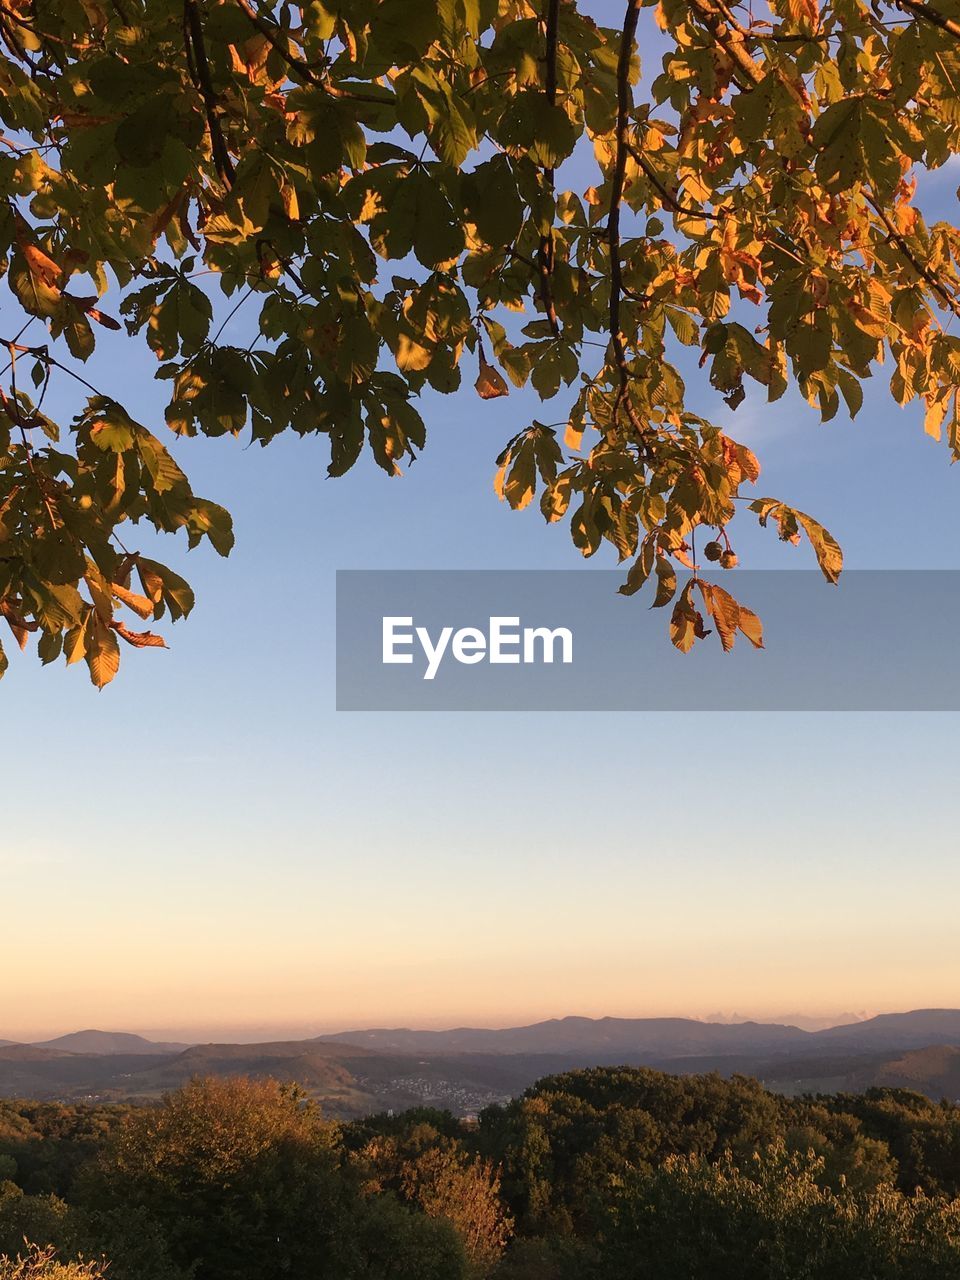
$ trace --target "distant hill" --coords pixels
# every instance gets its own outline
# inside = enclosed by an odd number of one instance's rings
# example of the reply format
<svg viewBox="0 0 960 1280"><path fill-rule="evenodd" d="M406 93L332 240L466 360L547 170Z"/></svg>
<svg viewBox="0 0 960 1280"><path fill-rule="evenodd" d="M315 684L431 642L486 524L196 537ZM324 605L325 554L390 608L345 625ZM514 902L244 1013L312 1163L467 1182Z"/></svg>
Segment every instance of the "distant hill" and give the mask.
<svg viewBox="0 0 960 1280"><path fill-rule="evenodd" d="M566 1018L499 1030L464 1028L446 1031L373 1029L306 1040L248 1044L159 1045L130 1033L80 1032L40 1044L0 1043L0 1097L100 1101L151 1100L199 1075L269 1077L300 1084L335 1119L423 1104L467 1114L520 1093L541 1077L584 1067L612 1065L648 1066L678 1074L712 1072L755 1076L768 1087L785 1093L857 1092L874 1085L911 1088L934 1098L960 1099L960 1010L920 1010L812 1032L787 1025L748 1023L722 1024L683 1019Z"/></svg>
<svg viewBox="0 0 960 1280"><path fill-rule="evenodd" d="M179 1053L188 1048L187 1044L152 1042L136 1034L117 1032L105 1032L91 1029L67 1034L45 1042L37 1042L37 1047L57 1049L73 1053L109 1055L116 1054L142 1054Z"/></svg>
<svg viewBox="0 0 960 1280"><path fill-rule="evenodd" d="M960 1103L960 1046L934 1045L891 1056L889 1052L872 1051L838 1052L832 1055L789 1058L748 1064L745 1073L755 1075L770 1089L790 1094L859 1093L873 1087L910 1089L937 1101L944 1099Z"/></svg>
<svg viewBox="0 0 960 1280"><path fill-rule="evenodd" d="M596 1061L610 1061L610 1054L622 1054L626 1062L638 1054L675 1058L689 1055L862 1052L897 1051L940 1044L960 1044L960 1010L932 1009L885 1015L814 1031L790 1025L752 1022L707 1022L678 1018L635 1019L567 1017L520 1027L500 1029L462 1028L438 1031L383 1028L339 1033L318 1038L326 1042L353 1042L379 1051L447 1053L538 1053L598 1056Z"/></svg>
<svg viewBox="0 0 960 1280"><path fill-rule="evenodd" d="M731 1024L711 1023L682 1018L598 1019L570 1016L521 1027L494 1030L469 1028L440 1031L419 1031L407 1029L377 1029L339 1033L317 1038L325 1042L350 1042L380 1051L419 1053L505 1053L585 1055L603 1054L603 1061L610 1061L610 1055L634 1056L639 1053L675 1056L703 1053L770 1052L795 1050L805 1045L810 1036L797 1028L750 1022Z"/></svg>
<svg viewBox="0 0 960 1280"><path fill-rule="evenodd" d="M861 1022L867 1019L868 1014L851 1012L828 1016L797 1013L789 1013L766 1018L751 1019L735 1013L729 1015L719 1012L705 1017L703 1021L727 1024L735 1024L754 1021L764 1024L775 1024L795 1027L807 1031L818 1031L843 1025Z"/></svg>
<svg viewBox="0 0 960 1280"><path fill-rule="evenodd" d="M936 1099L945 1098L954 1102L960 1102L960 1046L935 1046L909 1052L901 1057L888 1062L874 1075L874 1084L913 1089L923 1092Z"/></svg>
<svg viewBox="0 0 960 1280"><path fill-rule="evenodd" d="M960 1044L960 1010L944 1009L928 1009L902 1013L880 1015L858 1023L836 1027L816 1033L815 1039L821 1044L842 1045L860 1048L891 1049L921 1048L932 1045Z"/></svg>
<svg viewBox="0 0 960 1280"><path fill-rule="evenodd" d="M130 1077L127 1088L145 1096L157 1095L186 1083L198 1076L244 1075L253 1078L271 1078L298 1084L311 1094L324 1100L328 1110L337 1115L358 1114L376 1107L375 1098L364 1089L345 1059L364 1058L365 1051L352 1046L317 1045L307 1040L244 1045L232 1044L193 1045L180 1054L168 1056Z"/></svg>
<svg viewBox="0 0 960 1280"><path fill-rule="evenodd" d="M45 1046L10 1042L0 1046L0 1061L23 1062L45 1062L71 1056L63 1051Z"/></svg>
<svg viewBox="0 0 960 1280"><path fill-rule="evenodd" d="M17 1044L0 1048L0 1096L45 1099L69 1099L99 1097L102 1091L102 1081L113 1078L118 1069L130 1069L128 1064L141 1063L145 1060L139 1055L126 1058L119 1056L86 1057L40 1046Z"/></svg>

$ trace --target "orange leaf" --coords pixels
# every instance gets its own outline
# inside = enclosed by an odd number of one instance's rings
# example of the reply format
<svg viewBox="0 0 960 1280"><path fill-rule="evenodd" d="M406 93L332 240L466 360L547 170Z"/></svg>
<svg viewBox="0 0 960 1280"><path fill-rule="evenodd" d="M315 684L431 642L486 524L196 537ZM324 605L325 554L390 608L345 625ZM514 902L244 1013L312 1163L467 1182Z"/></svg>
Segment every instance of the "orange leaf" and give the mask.
<svg viewBox="0 0 960 1280"><path fill-rule="evenodd" d="M57 288L62 274L61 269L46 253L37 246L22 240L20 247L31 274L39 279L50 288Z"/></svg>
<svg viewBox="0 0 960 1280"><path fill-rule="evenodd" d="M146 597L130 590L115 582L111 584L112 594L125 605L144 619L152 617L154 610L153 603Z"/></svg>
<svg viewBox="0 0 960 1280"><path fill-rule="evenodd" d="M486 400L508 395L508 387L503 377L495 367L488 363L481 353L480 360L480 371L475 384L475 388L480 397Z"/></svg>
<svg viewBox="0 0 960 1280"><path fill-rule="evenodd" d="M146 647L167 647L165 641L161 636L151 632L136 632L129 629L122 623L114 621L111 626L126 642L137 648Z"/></svg>

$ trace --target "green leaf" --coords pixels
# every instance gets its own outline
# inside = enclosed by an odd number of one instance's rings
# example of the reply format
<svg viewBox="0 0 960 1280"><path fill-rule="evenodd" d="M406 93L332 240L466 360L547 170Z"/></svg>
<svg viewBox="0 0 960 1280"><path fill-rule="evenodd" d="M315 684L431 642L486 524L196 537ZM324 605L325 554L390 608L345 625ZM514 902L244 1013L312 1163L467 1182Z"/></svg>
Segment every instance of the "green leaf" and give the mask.
<svg viewBox="0 0 960 1280"><path fill-rule="evenodd" d="M504 147L517 154L527 153L535 164L548 168L556 168L572 153L580 132L562 106L551 104L545 93L535 90L528 90L515 96L508 104L501 118L499 128L499 140Z"/></svg>
<svg viewBox="0 0 960 1280"><path fill-rule="evenodd" d="M494 247L512 244L521 232L524 209L510 160L501 155L481 164L463 179L463 192L466 214L475 223L478 233L486 243Z"/></svg>
<svg viewBox="0 0 960 1280"><path fill-rule="evenodd" d="M138 556L136 566L143 593L158 608L154 616L159 619L162 615L164 608L168 609L172 619L176 620L186 616L192 611L195 601L193 592L188 583L167 567L143 556Z"/></svg>

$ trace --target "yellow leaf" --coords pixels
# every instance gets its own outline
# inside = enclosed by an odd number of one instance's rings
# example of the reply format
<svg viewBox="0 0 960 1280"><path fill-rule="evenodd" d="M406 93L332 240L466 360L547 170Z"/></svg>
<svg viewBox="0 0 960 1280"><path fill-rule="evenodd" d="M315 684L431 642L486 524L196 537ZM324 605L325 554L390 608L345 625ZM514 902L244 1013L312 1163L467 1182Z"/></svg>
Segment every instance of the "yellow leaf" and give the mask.
<svg viewBox="0 0 960 1280"><path fill-rule="evenodd" d="M117 673L120 663L119 645L114 631L100 619L95 611L90 615L87 627L87 646L86 659L92 683L100 690L111 682Z"/></svg>
<svg viewBox="0 0 960 1280"><path fill-rule="evenodd" d="M84 580L90 593L91 600L98 614L103 621L108 622L112 619L113 609L111 593L104 578L95 564L88 560Z"/></svg>
<svg viewBox="0 0 960 1280"><path fill-rule="evenodd" d="M947 410L946 399L940 396L928 398L924 421L924 429L926 434L937 440L941 440L941 427Z"/></svg>
<svg viewBox="0 0 960 1280"><path fill-rule="evenodd" d="M702 179L698 173L690 171L683 175L683 185L684 193L695 203L702 204L710 200L713 191Z"/></svg>
<svg viewBox="0 0 960 1280"><path fill-rule="evenodd" d="M286 215L291 221L298 221L300 217L299 205L296 190L292 184L286 183L281 190L281 195Z"/></svg>
<svg viewBox="0 0 960 1280"><path fill-rule="evenodd" d="M741 604L739 610L739 629L755 648L761 649L764 647L763 640L763 629L761 621L757 615Z"/></svg>
<svg viewBox="0 0 960 1280"><path fill-rule="evenodd" d="M148 567L144 566L142 562L138 562L137 569L143 589L149 599L155 604L159 604L162 600L163 588L163 580L161 576Z"/></svg>
<svg viewBox="0 0 960 1280"><path fill-rule="evenodd" d="M737 601L721 587L697 581L707 609L713 618L720 638L722 647L725 652L731 650L735 642L737 630L740 624L740 607Z"/></svg>
<svg viewBox="0 0 960 1280"><path fill-rule="evenodd" d="M569 421L566 426L564 437L564 443L570 449L579 451L581 449L584 431L582 423L578 426L573 421Z"/></svg>
<svg viewBox="0 0 960 1280"><path fill-rule="evenodd" d="M395 356L398 368L403 372L412 371L420 371L428 367L434 357L434 351L418 343L404 333L399 333Z"/></svg>

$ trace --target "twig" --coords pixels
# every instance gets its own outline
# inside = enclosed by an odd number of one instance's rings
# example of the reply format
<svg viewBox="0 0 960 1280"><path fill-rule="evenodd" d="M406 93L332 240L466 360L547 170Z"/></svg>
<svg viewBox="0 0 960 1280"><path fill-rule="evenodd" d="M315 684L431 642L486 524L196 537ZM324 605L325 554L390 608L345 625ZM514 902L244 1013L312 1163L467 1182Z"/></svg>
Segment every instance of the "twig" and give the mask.
<svg viewBox="0 0 960 1280"><path fill-rule="evenodd" d="M763 77L762 70L745 47L744 40L750 34L735 21L732 28L724 19L724 13L710 0L690 0L690 6L698 14L717 44L721 46L728 55L748 84L758 84Z"/></svg>
<svg viewBox="0 0 960 1280"><path fill-rule="evenodd" d="M238 0L240 7L250 21L287 65L296 78L300 79L321 89L334 97L375 104L381 106L390 105L392 100L343 88L332 84L326 77L315 74L316 65L327 67L329 59L324 59L320 64L311 64L293 55L283 41L277 37L273 28L262 17L248 0Z"/></svg>
<svg viewBox="0 0 960 1280"><path fill-rule="evenodd" d="M209 346L215 346L230 321L246 301L254 292L255 286L250 284L223 320L213 337L209 342Z"/></svg>
<svg viewBox="0 0 960 1280"><path fill-rule="evenodd" d="M31 355L52 367L60 370L84 386L94 394L111 403L118 403L113 397L105 394L73 370L51 355L46 346L32 346L21 344L15 339L8 339L0 338L0 344L6 347L11 354L11 366L16 353Z"/></svg>
<svg viewBox="0 0 960 1280"><path fill-rule="evenodd" d="M323 87L322 79L314 74L314 68L307 62L292 55L286 45L275 34L271 27L260 15L247 0L239 0L239 5L250 21L292 71L300 78L319 87Z"/></svg>
<svg viewBox="0 0 960 1280"><path fill-rule="evenodd" d="M676 214L695 219L705 219L717 222L722 220L721 215L701 208L697 209L683 204L676 195L665 186L653 168L639 150L635 146L627 144L629 152L660 195L665 205Z"/></svg>
<svg viewBox="0 0 960 1280"><path fill-rule="evenodd" d="M21 327L12 340L0 340L9 350L12 344L18 351L23 349L17 345L26 330L38 317L32 315ZM14 356L12 350L7 363L0 371L0 376L5 373L12 363Z"/></svg>
<svg viewBox="0 0 960 1280"><path fill-rule="evenodd" d="M217 97L213 84L204 41L202 24L196 0L184 0L184 30L187 61L193 80L203 100L210 135L212 157L218 174L226 186L232 187L235 175L235 171L224 136L218 113Z"/></svg>
<svg viewBox="0 0 960 1280"><path fill-rule="evenodd" d="M837 33L829 33L825 32L814 34L809 33L773 31L767 32L758 31L754 26L746 29L749 36L757 41L789 44L812 43L823 43L833 39L842 39L841 35Z"/></svg>
<svg viewBox="0 0 960 1280"><path fill-rule="evenodd" d="M960 39L960 24L919 0L892 0L897 6L950 34L956 39Z"/></svg>
<svg viewBox="0 0 960 1280"><path fill-rule="evenodd" d="M16 364L17 344L12 342L7 345L10 352L11 397L9 401L0 389L5 409L10 412L8 405L12 404L13 408L12 416L20 432L29 469L50 522L52 530L56 534L59 528L58 520L50 501L35 467L32 447L27 435L21 413L16 382Z"/></svg>
<svg viewBox="0 0 960 1280"><path fill-rule="evenodd" d="M916 255L906 239L897 229L888 214L871 194L864 192L864 196L867 202L875 212L888 233L888 238L900 251L920 277L926 281L931 289L954 314L960 317L960 301L926 263Z"/></svg>
<svg viewBox="0 0 960 1280"><path fill-rule="evenodd" d="M528 257L511 246L503 246L504 253L527 266L534 271L538 271L537 263L532 259Z"/></svg>
<svg viewBox="0 0 960 1280"><path fill-rule="evenodd" d="M260 278L263 279L263 259L262 246L266 245L286 272L291 278L303 294L309 293L300 274L294 269L289 260L280 254L271 240L264 238L259 238L256 243L256 250L261 272Z"/></svg>

